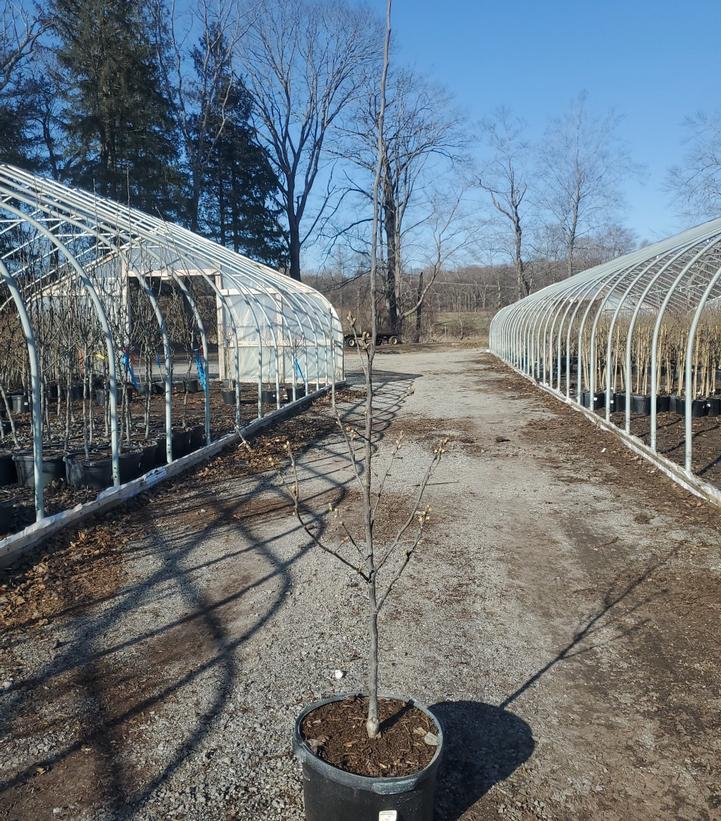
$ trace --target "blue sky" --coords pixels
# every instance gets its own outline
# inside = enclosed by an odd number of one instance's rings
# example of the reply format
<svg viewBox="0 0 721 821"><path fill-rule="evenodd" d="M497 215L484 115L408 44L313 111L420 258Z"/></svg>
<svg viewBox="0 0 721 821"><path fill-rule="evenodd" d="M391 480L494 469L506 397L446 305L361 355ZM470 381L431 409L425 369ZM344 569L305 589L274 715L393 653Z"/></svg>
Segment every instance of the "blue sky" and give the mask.
<svg viewBox="0 0 721 821"><path fill-rule="evenodd" d="M472 123L504 104L528 121L533 136L540 136L548 117L558 115L582 89L589 93L589 109L601 113L613 108L625 116L620 128L633 159L646 167L640 180L627 182L625 223L635 230L639 240L661 238L683 226L662 187L667 168L682 158L683 117L700 109L711 110L721 108L721 0L475 0L394 0L394 32L397 58L438 80L452 92ZM382 0L373 2L381 13Z"/></svg>

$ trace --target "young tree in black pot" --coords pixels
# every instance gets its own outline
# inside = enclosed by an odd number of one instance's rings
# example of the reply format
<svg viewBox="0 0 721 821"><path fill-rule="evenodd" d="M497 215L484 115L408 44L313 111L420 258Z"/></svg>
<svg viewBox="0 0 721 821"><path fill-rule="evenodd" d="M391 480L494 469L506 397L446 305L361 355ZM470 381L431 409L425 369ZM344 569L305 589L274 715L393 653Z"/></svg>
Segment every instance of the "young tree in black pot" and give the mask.
<svg viewBox="0 0 721 821"><path fill-rule="evenodd" d="M349 317L365 378L364 419L358 428L335 412L345 442L354 479L359 489L361 524L357 530L331 509L341 534L337 545L319 537L303 515L298 467L290 442L286 443L292 480L288 483L297 518L311 540L360 579L365 592L367 629L366 693L354 697L336 696L308 706L295 723L294 748L303 765L306 821L341 821L345 819L387 819L431 821L435 778L441 753L442 733L439 723L425 707L410 699L379 695L379 615L422 540L431 509L422 502L431 476L445 452L445 440L437 445L416 490L410 495L408 509L391 538L381 541L376 531L376 520L386 484L402 443L398 439L379 478L374 478L374 360L376 349L376 310L371 310L370 330L359 337L353 318ZM388 0L383 64L377 125L377 160L373 190L373 220L369 280L369 304L376 307L376 283L378 261L379 189L385 155L383 129L389 56L391 0Z"/></svg>

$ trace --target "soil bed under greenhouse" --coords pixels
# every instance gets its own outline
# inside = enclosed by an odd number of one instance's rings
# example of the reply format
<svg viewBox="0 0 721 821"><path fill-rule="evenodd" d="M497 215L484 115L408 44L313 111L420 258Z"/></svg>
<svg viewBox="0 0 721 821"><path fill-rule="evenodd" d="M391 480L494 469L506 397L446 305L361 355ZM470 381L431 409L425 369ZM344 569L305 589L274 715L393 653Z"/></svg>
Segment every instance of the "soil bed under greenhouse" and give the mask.
<svg viewBox="0 0 721 821"><path fill-rule="evenodd" d="M46 512L51 515L94 499L99 491L110 485L110 445L106 422L106 409L95 400L86 402L75 400L71 404L70 436L66 439L64 404L59 415L55 409L50 414L43 450L45 459L57 461L57 479L49 482L45 488ZM12 457L16 454L26 454L27 469L32 476L32 448L31 413L13 413L17 449L9 429L0 445L0 491L0 537L19 531L35 521L34 493L32 485L24 485ZM136 393L128 403L128 411L123 429L122 453L138 456L127 471L121 464L121 481L127 481L165 462L165 396L155 393L148 398ZM186 394L181 384L173 393L174 457L178 458L204 445L204 395L201 390ZM222 383L214 382L210 386L211 436L213 441L235 430L235 393L224 390ZM241 393L241 427L258 415L257 388L243 386ZM93 415L93 437L88 446L89 464L97 469L92 473L76 473L75 483L68 483L68 459L82 469L86 464L86 440L91 411ZM273 411L276 405L263 402L263 414ZM289 389L287 402L293 398ZM281 398L286 401L285 390Z"/></svg>
<svg viewBox="0 0 721 821"><path fill-rule="evenodd" d="M721 417L700 417L692 420L693 434L693 471L703 479L721 489ZM673 413L657 414L657 452L683 467L684 461L684 417ZM631 433L643 441L646 445L650 445L650 425L649 416L631 416ZM611 421L623 430L625 416L621 414L611 414Z"/></svg>

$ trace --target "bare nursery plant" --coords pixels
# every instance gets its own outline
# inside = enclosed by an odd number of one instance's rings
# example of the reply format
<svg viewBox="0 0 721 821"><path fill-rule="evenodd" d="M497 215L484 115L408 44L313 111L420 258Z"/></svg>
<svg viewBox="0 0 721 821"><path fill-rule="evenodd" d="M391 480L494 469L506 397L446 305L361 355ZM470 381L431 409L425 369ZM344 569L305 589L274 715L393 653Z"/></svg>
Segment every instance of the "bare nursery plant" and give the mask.
<svg viewBox="0 0 721 821"><path fill-rule="evenodd" d="M414 493L410 491L408 511L392 537L387 540L378 538L376 527L385 487L401 448L401 439L397 440L381 472L376 476L374 466L377 447L375 441L375 401L374 359L376 354L380 184L386 152L384 137L384 122L389 61L391 1L387 1L384 53L377 124L377 159L372 191L373 213L369 279L370 330L359 336L354 318L349 316L364 376L365 398L362 425L341 416L333 396L333 409L344 440L351 469L360 493L360 523L356 533L336 509L330 508L328 514L335 517L341 534L337 543L329 543L319 537L303 515L298 468L291 443L286 443L292 476L290 487L296 517L306 533L316 545L358 576L364 582L367 606L367 687L368 705L366 727L368 737L374 740L379 734L378 684L379 680L379 617L390 595L420 544L431 513L430 505L423 507L423 498L431 477L445 452L446 439L433 448L432 457Z"/></svg>
<svg viewBox="0 0 721 821"><path fill-rule="evenodd" d="M364 364L366 399L363 427L359 428L340 415L337 405L334 409L338 426L343 436L350 465L360 492L359 510L361 523L357 533L336 508L329 506L328 515L334 517L341 535L338 543L329 543L319 537L310 523L304 517L297 464L290 441L286 443L293 480L289 485L296 517L306 533L317 546L359 576L365 584L367 628L367 683L368 705L366 728L369 738L376 738L379 734L378 684L379 680L379 617L393 589L408 566L415 551L422 542L424 531L431 514L431 507L422 503L432 475L446 451L447 440L443 439L433 449L432 457L414 493L409 492L407 515L401 521L392 538L378 539L376 528L387 482L402 447L402 435L397 439L381 473L375 476L373 468L377 448L373 441L374 421L374 397L372 361L374 343L367 334L356 342ZM359 458L356 446L359 441L362 454Z"/></svg>

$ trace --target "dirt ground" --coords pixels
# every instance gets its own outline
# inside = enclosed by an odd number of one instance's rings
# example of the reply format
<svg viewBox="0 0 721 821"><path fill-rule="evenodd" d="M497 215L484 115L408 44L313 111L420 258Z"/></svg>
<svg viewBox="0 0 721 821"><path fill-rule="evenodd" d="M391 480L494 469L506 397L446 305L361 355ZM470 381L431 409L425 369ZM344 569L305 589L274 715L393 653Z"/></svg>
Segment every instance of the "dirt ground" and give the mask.
<svg viewBox="0 0 721 821"><path fill-rule="evenodd" d="M390 535L440 436L449 437L449 453L434 476L426 499L433 509L426 538L395 591L382 622L382 685L390 693L410 693L432 707L446 727L447 749L438 792L438 821L479 821L483 819L721 819L721 641L720 512L686 494L604 432L477 350L423 350L378 356L381 386L377 441L381 461L401 431L406 443L391 473L379 530ZM326 405L259 442L251 455L239 451L79 534L8 579L0 592L3 632L0 642L0 817L11 819L303 819L299 771L290 751L291 724L303 704L336 690L357 691L363 683L363 602L357 582L311 545L295 519L277 473L286 437L297 447L305 514L320 534L332 540L334 530L323 514L330 503L346 512L352 527L355 488ZM355 398L348 393L343 408L356 416Z"/></svg>

